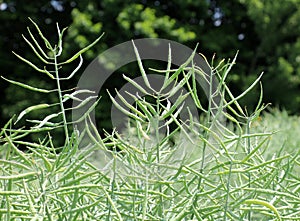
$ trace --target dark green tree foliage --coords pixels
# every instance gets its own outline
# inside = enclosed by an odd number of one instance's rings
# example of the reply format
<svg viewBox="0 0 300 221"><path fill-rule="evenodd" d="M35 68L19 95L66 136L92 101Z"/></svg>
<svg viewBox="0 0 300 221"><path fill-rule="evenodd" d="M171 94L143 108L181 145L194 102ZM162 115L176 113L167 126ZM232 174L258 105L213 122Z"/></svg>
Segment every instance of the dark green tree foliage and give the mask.
<svg viewBox="0 0 300 221"><path fill-rule="evenodd" d="M234 0L230 1L210 0L197 1L191 0L161 1L104 0L100 1L92 0L73 1L65 0L32 1L0 0L0 47L0 69L3 76L38 85L49 85L46 80L37 82L35 74L12 55L11 49L28 58L32 58L32 51L25 49L21 34L26 32L26 28L30 23L26 17L30 16L55 43L57 37L50 34L55 32L55 23L59 22L61 27L69 26L64 44L66 57L91 42L105 31L105 37L90 51L84 55L84 66L106 49L119 43L137 38L150 37L166 38L180 42L192 48L199 42L198 51L211 58L215 53L218 59L231 58L239 51L237 64L229 78L237 96L247 86L264 70L263 84L265 93L264 101L280 105L294 112L299 111L300 107L300 95L299 90L300 78L300 32L299 28L300 12L300 0L275 1L271 0ZM33 96L27 91L0 81L2 95L1 104L1 119L2 123L35 100L39 101L47 98ZM99 108L99 118L102 123L101 127L109 127L109 122L105 121L108 117L103 113L109 113L102 108L108 107L109 98L103 94L103 98L100 103L106 104ZM123 84L119 74L115 74L111 80L107 88L119 87ZM254 92L244 100L243 104L249 108L254 105L258 94ZM133 76L139 73L133 64L123 68L121 71Z"/></svg>
<svg viewBox="0 0 300 221"><path fill-rule="evenodd" d="M257 71L264 70L266 73L264 80L265 95L268 99L274 103L279 104L291 111L295 112L300 110L300 54L300 27L299 23L300 19L300 1L298 0L279 1L265 0L252 0L248 1L241 1L243 5L247 8L247 15L252 20L255 25L255 32L259 41L259 43L252 49L255 50L255 55L252 59L248 70L250 75L252 75Z"/></svg>

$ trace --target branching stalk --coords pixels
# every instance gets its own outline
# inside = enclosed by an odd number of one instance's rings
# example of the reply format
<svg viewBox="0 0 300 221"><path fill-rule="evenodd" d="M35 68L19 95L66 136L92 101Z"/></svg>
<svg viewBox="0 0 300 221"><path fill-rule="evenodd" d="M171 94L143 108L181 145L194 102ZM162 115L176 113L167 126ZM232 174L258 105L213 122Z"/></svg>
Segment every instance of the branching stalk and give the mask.
<svg viewBox="0 0 300 221"><path fill-rule="evenodd" d="M54 61L55 71L56 79L56 83L58 91L59 102L62 115L63 124L65 136L65 145L67 145L69 141L69 136L67 123L66 114L63 102L63 97L60 82L59 70L58 65L56 51L58 49L54 49L56 50L53 50Z"/></svg>

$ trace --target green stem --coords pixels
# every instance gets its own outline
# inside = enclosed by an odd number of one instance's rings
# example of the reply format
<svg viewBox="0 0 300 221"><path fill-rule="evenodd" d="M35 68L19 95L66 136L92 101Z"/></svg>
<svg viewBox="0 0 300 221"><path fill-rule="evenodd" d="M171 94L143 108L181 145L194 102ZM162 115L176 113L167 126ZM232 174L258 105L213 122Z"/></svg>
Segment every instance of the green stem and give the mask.
<svg viewBox="0 0 300 221"><path fill-rule="evenodd" d="M155 121L155 125L156 146L157 162L159 166L160 164L160 145L159 122L159 114L160 102L160 98L159 94L156 98L156 111L157 115L154 120ZM163 205L163 198L161 194L160 196L160 206L158 208L158 212L160 217L163 217L164 206ZM162 187L160 183L159 186L159 192L162 193ZM160 174L160 167L158 166L157 170L158 174Z"/></svg>
<svg viewBox="0 0 300 221"><path fill-rule="evenodd" d="M63 103L63 99L62 92L60 85L60 81L58 67L56 51L56 48L53 52L54 56L54 60L55 70L57 86L59 98L59 101L62 114L63 121L63 125L65 134L65 145L67 145L69 141L69 136L68 132L67 121L66 117L65 110Z"/></svg>
<svg viewBox="0 0 300 221"><path fill-rule="evenodd" d="M246 146L247 144L247 154L248 156L251 152L251 146L250 137L249 135L246 142L247 142ZM246 134L250 135L250 128L251 118L249 117L247 121L246 132ZM251 175L249 171L247 175L248 179L248 188L252 187L251 186ZM249 211L248 214L248 220L250 221L251 219L251 211Z"/></svg>
<svg viewBox="0 0 300 221"><path fill-rule="evenodd" d="M211 118L212 98L213 94L212 90L213 90L212 86L213 80L213 73L211 70L209 81L209 90L208 105L207 118L206 127L207 125L208 129L211 124ZM200 168L200 174L203 174L205 165L205 159L207 143L205 141L203 144L202 152L202 156ZM197 184L197 189L200 190L202 182L202 176L199 176L198 185ZM196 196L194 201L193 205L196 209L198 206L198 196ZM204 139L209 140L209 131L205 131L203 137L204 135ZM191 218L193 219L195 215L196 214L192 214Z"/></svg>

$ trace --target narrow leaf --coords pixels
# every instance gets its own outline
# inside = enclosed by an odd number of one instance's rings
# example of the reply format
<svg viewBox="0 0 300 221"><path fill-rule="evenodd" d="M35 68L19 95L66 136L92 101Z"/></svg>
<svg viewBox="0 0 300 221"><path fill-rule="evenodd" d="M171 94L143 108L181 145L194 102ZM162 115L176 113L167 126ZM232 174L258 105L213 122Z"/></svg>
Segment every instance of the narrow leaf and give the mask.
<svg viewBox="0 0 300 221"><path fill-rule="evenodd" d="M98 96L90 96L84 100L80 102L81 103L76 106L71 108L67 108L64 110L72 110L77 109L82 107L86 104L92 100L97 99Z"/></svg>
<svg viewBox="0 0 300 221"><path fill-rule="evenodd" d="M139 53L135 45L133 39L132 41L132 45L133 43L134 50L138 63L139 68L143 79L147 87L153 91L155 91L151 86L148 80L148 78L143 66Z"/></svg>
<svg viewBox="0 0 300 221"><path fill-rule="evenodd" d="M48 120L49 120L56 117L60 115L62 113L56 113L49 115L42 120L39 125L33 127L33 129L37 129L40 128L48 122Z"/></svg>
<svg viewBox="0 0 300 221"><path fill-rule="evenodd" d="M52 52L53 49L51 45L47 39L45 36L44 38L44 36L36 23L29 17L29 20L33 23L37 30L39 34L43 40L47 48L51 50Z"/></svg>
<svg viewBox="0 0 300 221"><path fill-rule="evenodd" d="M36 46L45 58L49 59L51 58L47 56L47 55L40 46L38 42L36 40L31 32L29 27L27 27L27 29L29 33L29 34L34 42Z"/></svg>
<svg viewBox="0 0 300 221"><path fill-rule="evenodd" d="M166 81L168 80L171 68L172 61L171 52L171 47L169 43L168 46L168 60L166 74L164 79L164 83L161 90L163 90L166 86Z"/></svg>
<svg viewBox="0 0 300 221"><path fill-rule="evenodd" d="M250 205L252 204L261 205L266 207L273 211L276 216L277 220L280 221L282 220L279 214L277 209L271 204L265 201L256 199L247 199L249 200L245 200L244 203L246 204L250 204Z"/></svg>
<svg viewBox="0 0 300 221"><path fill-rule="evenodd" d="M100 97L97 101L92 104L86 112L85 114L75 121L71 122L73 123L77 123L83 121L81 120L85 120L89 113L93 111L97 105L100 100ZM79 107L82 103L80 104L73 109L79 108ZM86 100L88 100L87 98Z"/></svg>
<svg viewBox="0 0 300 221"><path fill-rule="evenodd" d="M108 93L113 103L116 107L118 109L129 117L130 117L139 121L143 121L141 118L134 114L130 112L125 109L119 104L118 104L108 91Z"/></svg>
<svg viewBox="0 0 300 221"><path fill-rule="evenodd" d="M62 40L64 32L68 29L66 28L64 28L61 32L58 24L59 23L56 23L57 27L58 34L59 38L58 45L59 52L58 50L57 56L60 56L62 52L63 48L62 47Z"/></svg>
<svg viewBox="0 0 300 221"><path fill-rule="evenodd" d="M52 90L42 89L30 86L26 84L12 80L7 79L2 76L1 77L1 78L11 83L19 86L30 90L33 91L44 93L49 93L57 91L56 89Z"/></svg>
<svg viewBox="0 0 300 221"><path fill-rule="evenodd" d="M80 55L79 54L80 60L80 61L78 65L67 78L60 78L60 80L68 80L72 78L80 68L82 66L83 60L82 56Z"/></svg>
<svg viewBox="0 0 300 221"><path fill-rule="evenodd" d="M33 68L39 72L44 73L46 73L50 78L55 79L53 75L49 73L46 69L41 69L39 68L28 60L22 57L14 52L12 52L14 55L18 57L18 58L26 63Z"/></svg>
<svg viewBox="0 0 300 221"><path fill-rule="evenodd" d="M164 107L165 108L164 112L161 117L162 121L163 120L170 116L174 112L176 108L178 108L181 103L189 96L189 93L187 93L184 95L181 94L177 99L173 105L169 109Z"/></svg>
<svg viewBox="0 0 300 221"><path fill-rule="evenodd" d="M31 106L22 111L19 115L15 123L13 124L15 124L23 118L23 116L34 110L37 110L47 108L51 106L52 105L46 104L39 104L37 105Z"/></svg>
<svg viewBox="0 0 300 221"><path fill-rule="evenodd" d="M62 122L55 123L51 122L47 122L43 125L45 126L53 128L60 126L62 123ZM36 124L39 124L43 121L37 120L27 120L28 122Z"/></svg>
<svg viewBox="0 0 300 221"><path fill-rule="evenodd" d="M234 103L238 102L236 101L238 100L245 96L260 80L263 74L262 72L259 77L248 87L245 91L235 98L234 98L226 104L224 108L225 108L231 104Z"/></svg>
<svg viewBox="0 0 300 221"><path fill-rule="evenodd" d="M133 85L135 87L140 91L146 95L150 94L141 86L136 82L123 74L123 78Z"/></svg>
<svg viewBox="0 0 300 221"><path fill-rule="evenodd" d="M78 101L82 101L82 100L76 97L74 97L78 94L86 93L95 94L95 92L90 90L84 89L80 90L78 90L70 94L66 94L62 97L64 98L63 102L64 102L69 99L72 99Z"/></svg>
<svg viewBox="0 0 300 221"><path fill-rule="evenodd" d="M58 65L66 64L71 62L77 58L82 54L88 50L93 46L103 37L104 33L99 37L92 43L86 47L82 49L74 55L69 59L66 61L59 64Z"/></svg>
<svg viewBox="0 0 300 221"><path fill-rule="evenodd" d="M184 78L174 87L173 87L169 93L169 95L170 97L174 95L177 91L183 88L183 87L187 82L191 76L192 76L193 72L191 69L186 76L184 73Z"/></svg>
<svg viewBox="0 0 300 221"><path fill-rule="evenodd" d="M18 180L22 178L23 179L27 178L31 178L36 175L37 175L37 172L29 172L27 173L19 174L7 176L0 176L0 180L13 180L17 179Z"/></svg>
<svg viewBox="0 0 300 221"><path fill-rule="evenodd" d="M49 62L43 58L31 43L23 34L22 36L23 38L32 49L39 59L46 64L49 64Z"/></svg>
<svg viewBox="0 0 300 221"><path fill-rule="evenodd" d="M116 89L117 96L119 97L126 107L127 107L138 115L144 118L146 118L146 117L143 113L138 110L133 106L129 103L127 101ZM117 101L113 102L116 103L116 102Z"/></svg>

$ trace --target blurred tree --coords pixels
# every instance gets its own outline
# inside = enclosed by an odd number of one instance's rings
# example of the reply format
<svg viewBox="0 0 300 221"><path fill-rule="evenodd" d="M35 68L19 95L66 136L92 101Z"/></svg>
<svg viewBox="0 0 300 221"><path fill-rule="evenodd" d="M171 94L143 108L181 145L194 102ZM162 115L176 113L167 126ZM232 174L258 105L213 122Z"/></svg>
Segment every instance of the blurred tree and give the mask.
<svg viewBox="0 0 300 221"><path fill-rule="evenodd" d="M289 110L294 113L299 112L300 108L300 28L300 0L275 1L271 0L239 0L247 9L247 14L255 25L255 32L259 41L257 45L254 45L255 56L253 57L248 65L248 75L252 75L262 70L266 72L264 80L265 96L268 100Z"/></svg>

